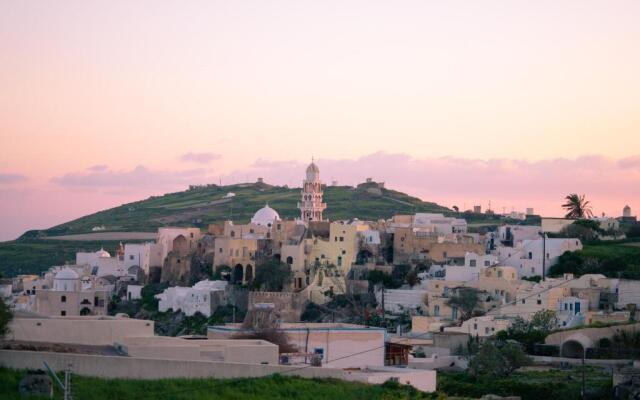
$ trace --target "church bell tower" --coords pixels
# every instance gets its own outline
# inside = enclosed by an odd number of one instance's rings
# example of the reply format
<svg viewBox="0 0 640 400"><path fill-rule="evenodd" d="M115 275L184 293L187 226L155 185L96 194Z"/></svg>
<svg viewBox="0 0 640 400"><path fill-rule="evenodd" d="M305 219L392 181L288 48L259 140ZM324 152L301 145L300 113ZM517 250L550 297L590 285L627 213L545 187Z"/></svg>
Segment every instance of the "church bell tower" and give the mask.
<svg viewBox="0 0 640 400"><path fill-rule="evenodd" d="M301 202L298 203L298 207L301 212L301 219L305 221L323 221L323 212L326 208L326 203L322 202L323 195L322 186L319 175L319 169L313 160L306 170L306 177L303 183L303 188L301 193L302 197Z"/></svg>

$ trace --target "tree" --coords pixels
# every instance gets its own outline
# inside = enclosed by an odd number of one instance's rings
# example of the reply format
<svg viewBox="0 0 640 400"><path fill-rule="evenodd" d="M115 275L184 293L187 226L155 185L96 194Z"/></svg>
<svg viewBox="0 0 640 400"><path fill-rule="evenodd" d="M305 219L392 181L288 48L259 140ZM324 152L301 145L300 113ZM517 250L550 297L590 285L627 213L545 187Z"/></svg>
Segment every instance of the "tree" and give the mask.
<svg viewBox="0 0 640 400"><path fill-rule="evenodd" d="M530 328L541 331L547 333L556 328L558 321L557 316L555 311L547 309L545 309L536 312L532 317L530 323Z"/></svg>
<svg viewBox="0 0 640 400"><path fill-rule="evenodd" d="M469 370L472 375L486 375L496 377L506 377L519 368L531 364L531 358L526 355L520 344L510 341L504 342L488 342L482 345L479 351L472 359L469 364Z"/></svg>
<svg viewBox="0 0 640 400"><path fill-rule="evenodd" d="M590 202L585 199L585 195L579 195L575 193L571 193L565 197L566 203L561 206L567 211L566 218L579 219L589 218L593 216L592 207L591 209Z"/></svg>
<svg viewBox="0 0 640 400"><path fill-rule="evenodd" d="M463 287L456 290L454 295L448 300L447 304L451 307L456 307L460 311L462 320L466 320L472 317L474 312L478 306L480 301L478 290L474 288L467 287Z"/></svg>
<svg viewBox="0 0 640 400"><path fill-rule="evenodd" d="M0 338L2 338L9 333L10 329L9 328L9 322L13 319L13 315L11 311L6 303L2 297L0 297Z"/></svg>
<svg viewBox="0 0 640 400"><path fill-rule="evenodd" d="M516 341L525 347L527 352L533 352L535 344L539 343L543 343L547 335L556 327L557 323L556 313L551 310L540 310L533 315L530 321L526 321L521 317L516 317L514 321L508 329L498 332L496 339L503 341Z"/></svg>
<svg viewBox="0 0 640 400"><path fill-rule="evenodd" d="M290 282L293 277L293 273L290 265L279 261L268 261L268 262L261 264L256 267L256 274L253 283L253 287L256 289L268 291L275 291L279 292L283 290L286 285Z"/></svg>

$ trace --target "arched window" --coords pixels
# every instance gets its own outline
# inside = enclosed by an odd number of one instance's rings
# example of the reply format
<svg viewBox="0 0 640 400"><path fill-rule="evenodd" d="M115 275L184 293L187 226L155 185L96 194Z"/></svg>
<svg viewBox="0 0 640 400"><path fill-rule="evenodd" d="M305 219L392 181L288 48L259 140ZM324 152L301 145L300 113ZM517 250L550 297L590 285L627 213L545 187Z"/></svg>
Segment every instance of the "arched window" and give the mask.
<svg viewBox="0 0 640 400"><path fill-rule="evenodd" d="M61 301L62 303L66 303L66 299L67 300L65 295L62 295L61 297Z"/></svg>

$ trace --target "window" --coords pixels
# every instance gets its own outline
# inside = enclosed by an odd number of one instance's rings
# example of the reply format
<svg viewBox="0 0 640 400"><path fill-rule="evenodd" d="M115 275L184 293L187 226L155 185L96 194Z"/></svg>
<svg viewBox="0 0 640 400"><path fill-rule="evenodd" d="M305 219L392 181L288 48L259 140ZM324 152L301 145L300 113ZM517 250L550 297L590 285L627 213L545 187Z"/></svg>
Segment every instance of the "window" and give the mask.
<svg viewBox="0 0 640 400"><path fill-rule="evenodd" d="M533 256L532 252L529 252L528 254L528 258L531 259L533 258Z"/></svg>
<svg viewBox="0 0 640 400"><path fill-rule="evenodd" d="M445 251L443 251L443 258L447 258L447 252Z"/></svg>
<svg viewBox="0 0 640 400"><path fill-rule="evenodd" d="M537 299L537 305L541 305L542 303L541 299Z"/></svg>
<svg viewBox="0 0 640 400"><path fill-rule="evenodd" d="M522 301L522 304L524 304L526 303L526 299L522 299L521 303Z"/></svg>
<svg viewBox="0 0 640 400"><path fill-rule="evenodd" d="M440 309L439 305L435 305L434 308L434 316L440 316Z"/></svg>
<svg viewBox="0 0 640 400"><path fill-rule="evenodd" d="M487 336L490 332L489 327L485 327L485 333Z"/></svg>
<svg viewBox="0 0 640 400"><path fill-rule="evenodd" d="M476 267L476 260L474 259L475 260L470 260L470 267Z"/></svg>
<svg viewBox="0 0 640 400"><path fill-rule="evenodd" d="M484 262L484 266L486 266L486 267L490 266L490 264L489 260L485 260Z"/></svg>
<svg viewBox="0 0 640 400"><path fill-rule="evenodd" d="M478 328L477 323L474 323L474 328L472 329L477 330Z"/></svg>
<svg viewBox="0 0 640 400"><path fill-rule="evenodd" d="M66 316L66 311L64 310L63 309L60 313L61 316Z"/></svg>
<svg viewBox="0 0 640 400"><path fill-rule="evenodd" d="M314 354L320 356L320 359L323 359L324 355L324 349L322 348L315 348L314 350Z"/></svg>
<svg viewBox="0 0 640 400"><path fill-rule="evenodd" d="M132 260L134 260L134 255L129 255L129 259Z"/></svg>
<svg viewBox="0 0 640 400"><path fill-rule="evenodd" d="M337 266L342 266L342 258L343 257L339 256L337 258Z"/></svg>
<svg viewBox="0 0 640 400"><path fill-rule="evenodd" d="M193 232L191 232L190 235L191 238L195 237L194 236Z"/></svg>
<svg viewBox="0 0 640 400"><path fill-rule="evenodd" d="M223 251L223 249L221 248L219 248L219 253L222 253Z"/></svg>
<svg viewBox="0 0 640 400"><path fill-rule="evenodd" d="M62 303L66 303L66 296L64 295L61 296L61 301Z"/></svg>
<svg viewBox="0 0 640 400"><path fill-rule="evenodd" d="M344 237L341 236L339 239L340 242L344 242Z"/></svg>

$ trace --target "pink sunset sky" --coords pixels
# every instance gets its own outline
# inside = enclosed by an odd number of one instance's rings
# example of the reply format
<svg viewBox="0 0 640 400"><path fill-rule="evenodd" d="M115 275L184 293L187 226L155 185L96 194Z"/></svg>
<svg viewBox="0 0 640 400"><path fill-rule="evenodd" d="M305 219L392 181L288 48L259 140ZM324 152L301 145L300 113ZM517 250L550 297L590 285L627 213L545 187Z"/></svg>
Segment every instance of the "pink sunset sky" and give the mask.
<svg viewBox="0 0 640 400"><path fill-rule="evenodd" d="M596 212L619 217L625 204L640 209L640 1L371 1L161 1L24 0L0 2L0 240L12 240L28 229L45 228L86 214L153 195L185 189L189 184L253 181L259 176L271 183L298 186L310 157L315 156L325 183L355 184L368 177L387 182L387 186L449 207L491 203L496 211L531 208L548 216L560 216L563 197L570 192L585 193Z"/></svg>

